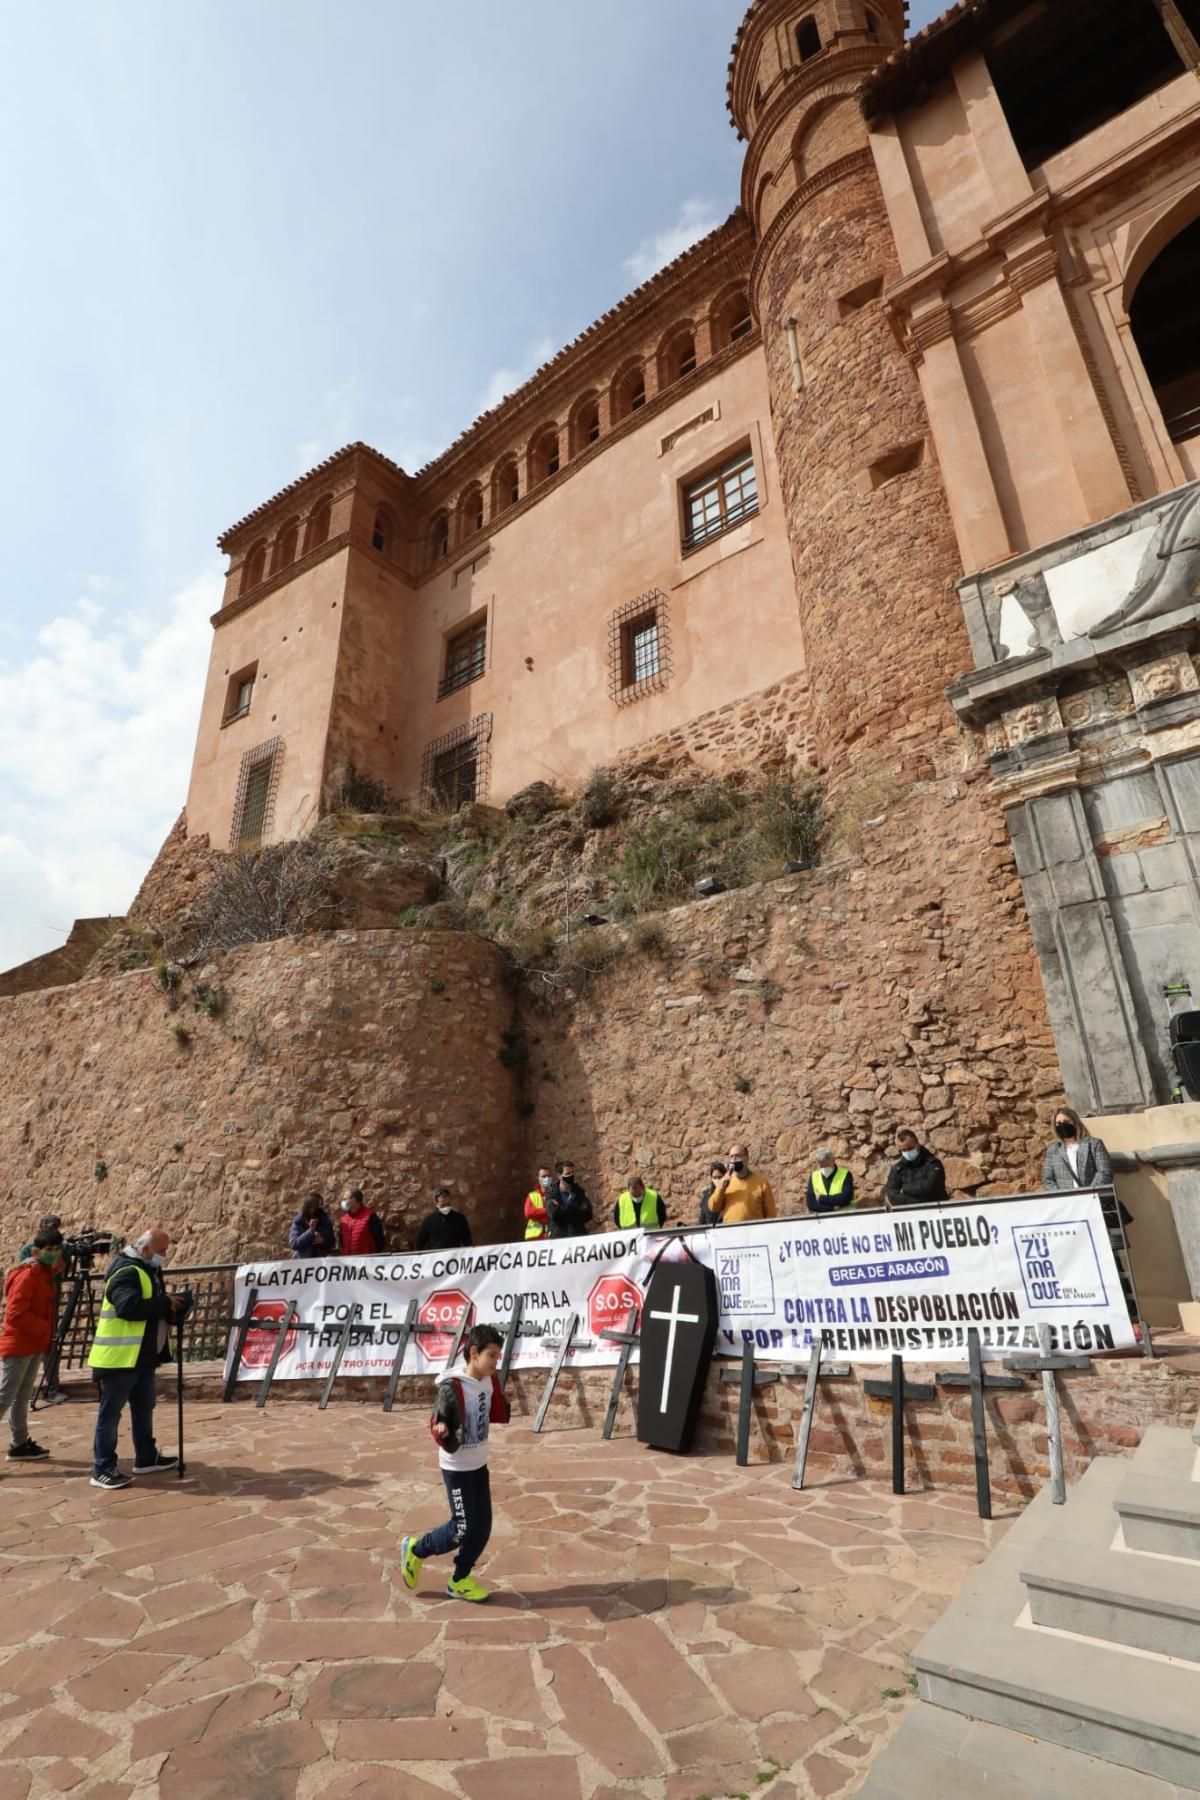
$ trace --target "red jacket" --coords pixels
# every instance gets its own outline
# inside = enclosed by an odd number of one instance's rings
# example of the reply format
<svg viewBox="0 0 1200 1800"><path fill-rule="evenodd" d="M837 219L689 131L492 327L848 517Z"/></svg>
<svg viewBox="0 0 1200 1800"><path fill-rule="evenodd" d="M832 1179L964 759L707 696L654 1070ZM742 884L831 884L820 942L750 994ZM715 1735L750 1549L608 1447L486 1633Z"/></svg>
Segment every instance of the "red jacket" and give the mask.
<svg viewBox="0 0 1200 1800"><path fill-rule="evenodd" d="M340 1220L340 1250L343 1255L367 1257L378 1253L385 1248L385 1240L382 1222L372 1209L365 1207L355 1215L343 1213Z"/></svg>
<svg viewBox="0 0 1200 1800"><path fill-rule="evenodd" d="M41 1354L49 1349L53 1336L56 1307L56 1273L35 1259L23 1263L8 1272L4 1285L5 1308L3 1325L0 1329L0 1357L21 1357Z"/></svg>

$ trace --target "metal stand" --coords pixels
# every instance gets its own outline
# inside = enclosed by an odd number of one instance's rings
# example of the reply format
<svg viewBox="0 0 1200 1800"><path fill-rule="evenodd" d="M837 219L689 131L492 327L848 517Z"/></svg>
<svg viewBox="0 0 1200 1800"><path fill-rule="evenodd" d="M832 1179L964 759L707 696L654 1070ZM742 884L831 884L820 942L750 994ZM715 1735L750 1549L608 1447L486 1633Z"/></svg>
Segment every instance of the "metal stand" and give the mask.
<svg viewBox="0 0 1200 1800"><path fill-rule="evenodd" d="M185 1473L184 1444L184 1400L183 1377L183 1335L181 1325L176 1331L175 1341L177 1382L177 1471L178 1479L183 1480Z"/></svg>
<svg viewBox="0 0 1200 1800"><path fill-rule="evenodd" d="M338 1338L334 1358L319 1400L319 1410L324 1411L327 1407L343 1357L351 1336L361 1317L362 1309L360 1304L356 1303L351 1306Z"/></svg>
<svg viewBox="0 0 1200 1800"><path fill-rule="evenodd" d="M973 1327L968 1330L969 1373L956 1370L936 1372L935 1379L937 1385L954 1388L970 1387L971 1398L974 1459L978 1516L985 1519L992 1518L989 1470L986 1443L986 1411L984 1401L984 1388L995 1388L1024 1391L1024 1381L1018 1376L990 1375L983 1372L980 1333Z"/></svg>
<svg viewBox="0 0 1200 1800"><path fill-rule="evenodd" d="M627 1330L602 1329L599 1335L601 1339L619 1343L621 1350L615 1370L608 1406L601 1435L604 1440L611 1439L625 1377L633 1348L637 1345L639 1334L639 1322L634 1322L637 1308L631 1306L626 1309Z"/></svg>
<svg viewBox="0 0 1200 1800"><path fill-rule="evenodd" d="M1038 1333L1041 1351L1037 1357L1014 1357L1005 1359L1004 1368L1031 1373L1041 1373L1046 1412L1046 1423L1051 1473L1052 1504L1065 1504L1066 1494L1060 1410L1055 1378L1056 1372L1063 1369L1092 1370L1092 1362L1089 1356L1051 1352L1050 1326L1039 1326Z"/></svg>
<svg viewBox="0 0 1200 1800"><path fill-rule="evenodd" d="M37 1410L42 1406L55 1404L62 1391L59 1384L58 1375L62 1353L81 1302L84 1298L90 1336L94 1336L97 1323L96 1305L91 1283L92 1269L79 1267L72 1277L61 1315L57 1321L51 1345L45 1355L38 1384L30 1404L32 1410Z"/></svg>
<svg viewBox="0 0 1200 1800"><path fill-rule="evenodd" d="M544 1389L533 1426L534 1433L541 1433L557 1382L573 1339L579 1320L579 1315L572 1311L567 1322L563 1336L559 1342L558 1350Z"/></svg>
<svg viewBox="0 0 1200 1800"><path fill-rule="evenodd" d="M902 1355L894 1354L891 1360L891 1381L875 1380L863 1380L863 1392L873 1397L891 1401L892 1409L892 1492L897 1495L905 1494L904 1441L904 1402L912 1400L930 1400L936 1398L936 1389L931 1385L920 1383L908 1383L904 1380Z"/></svg>

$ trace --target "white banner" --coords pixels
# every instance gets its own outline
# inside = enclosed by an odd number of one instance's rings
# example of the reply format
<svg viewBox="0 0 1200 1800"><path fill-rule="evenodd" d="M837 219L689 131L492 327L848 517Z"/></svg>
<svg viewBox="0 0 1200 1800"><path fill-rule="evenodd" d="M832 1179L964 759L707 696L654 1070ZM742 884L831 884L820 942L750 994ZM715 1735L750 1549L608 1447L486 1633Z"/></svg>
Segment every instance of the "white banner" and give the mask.
<svg viewBox="0 0 1200 1800"><path fill-rule="evenodd" d="M751 1339L761 1360L803 1359L820 1333L831 1358L882 1364L898 1351L910 1361L966 1362L968 1329L977 1327L986 1352L1037 1351L1039 1326L1048 1325L1055 1348L1088 1352L1127 1346L1135 1341L1097 1194L1075 1192L934 1208L803 1217L688 1234L687 1247L716 1274L720 1303L717 1354L737 1355ZM236 1316L256 1289L255 1316L274 1321L296 1300L298 1329L288 1332L276 1379L315 1379L328 1374L349 1308L362 1309L339 1370L342 1376L389 1375L410 1300L417 1299L420 1326L405 1351L403 1374L438 1374L446 1362L465 1306L471 1322L505 1325L520 1297L522 1314L512 1367L547 1367L570 1313L576 1312L585 1346L569 1355L573 1368L614 1363L620 1347L598 1336L639 1316L651 1262L665 1242L628 1232L428 1254L243 1265L236 1279ZM258 1379L270 1360L276 1334L250 1332L238 1375ZM684 1254L673 1240L664 1254Z"/></svg>

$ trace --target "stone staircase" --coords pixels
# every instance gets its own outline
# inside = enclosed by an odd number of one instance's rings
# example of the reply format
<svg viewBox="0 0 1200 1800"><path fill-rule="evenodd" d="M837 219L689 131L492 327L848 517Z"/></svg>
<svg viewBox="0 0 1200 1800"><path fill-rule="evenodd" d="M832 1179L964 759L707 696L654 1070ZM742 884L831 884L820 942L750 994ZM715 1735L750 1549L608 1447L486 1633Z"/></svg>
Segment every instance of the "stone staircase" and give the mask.
<svg viewBox="0 0 1200 1800"><path fill-rule="evenodd" d="M1043 1489L912 1654L922 1702L905 1721L859 1791L865 1800L940 1800L940 1796L985 1795L991 1800L1158 1800L1200 1793L1200 1420L1194 1430L1150 1426L1133 1458L1098 1458L1057 1509Z"/></svg>

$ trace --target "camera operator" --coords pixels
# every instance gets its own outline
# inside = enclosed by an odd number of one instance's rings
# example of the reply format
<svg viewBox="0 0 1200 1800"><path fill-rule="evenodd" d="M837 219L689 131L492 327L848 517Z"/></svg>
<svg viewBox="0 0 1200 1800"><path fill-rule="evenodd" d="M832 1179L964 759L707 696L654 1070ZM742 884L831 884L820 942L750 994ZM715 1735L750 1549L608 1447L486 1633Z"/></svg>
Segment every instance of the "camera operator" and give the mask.
<svg viewBox="0 0 1200 1800"><path fill-rule="evenodd" d="M131 1245L116 1255L107 1271L99 1322L88 1362L101 1390L95 1436L92 1486L111 1490L129 1486L131 1478L117 1468L117 1438L121 1414L128 1402L134 1450L134 1475L155 1474L177 1468L179 1459L159 1452L153 1433L157 1367L175 1355L168 1336L168 1322L181 1324L191 1306L191 1294L167 1294L162 1269L170 1244L166 1230L155 1228L143 1232Z"/></svg>

